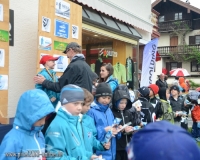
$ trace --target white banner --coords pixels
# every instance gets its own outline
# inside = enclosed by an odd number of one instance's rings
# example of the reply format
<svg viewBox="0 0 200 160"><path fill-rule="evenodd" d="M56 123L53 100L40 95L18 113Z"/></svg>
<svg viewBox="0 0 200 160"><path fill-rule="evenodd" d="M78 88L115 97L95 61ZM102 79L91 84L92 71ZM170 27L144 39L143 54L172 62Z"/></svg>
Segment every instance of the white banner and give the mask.
<svg viewBox="0 0 200 160"><path fill-rule="evenodd" d="M154 71L156 56L158 42L158 38L154 39L145 45L144 51L143 52L143 56L142 69L141 82L140 87L144 86L148 86L153 83L152 82Z"/></svg>

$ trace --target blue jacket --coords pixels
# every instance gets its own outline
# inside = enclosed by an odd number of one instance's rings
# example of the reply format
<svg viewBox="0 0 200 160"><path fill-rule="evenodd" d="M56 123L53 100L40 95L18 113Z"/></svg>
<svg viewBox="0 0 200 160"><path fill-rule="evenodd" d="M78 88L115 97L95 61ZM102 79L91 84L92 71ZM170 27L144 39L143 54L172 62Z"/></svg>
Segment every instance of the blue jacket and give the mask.
<svg viewBox="0 0 200 160"><path fill-rule="evenodd" d="M81 125L79 121L79 116L74 116L70 115L61 107L58 111L56 116L50 125L46 132L45 139L47 146L47 151L52 152L57 152L62 151L64 156L59 159L60 160L89 160L91 156L91 153L87 152L85 148L84 143L83 135L90 135L89 131L82 130ZM91 136L89 137L88 138L88 143L93 137Z"/></svg>
<svg viewBox="0 0 200 160"><path fill-rule="evenodd" d="M86 113L94 119L97 131L97 140L102 141L104 140L106 133L107 132L103 129L108 126L112 126L114 121L114 117L112 113L112 112L108 106L104 106L99 103L95 100L91 105L91 109ZM116 152L116 139L114 136L111 140L111 145L110 149L105 151L101 151L97 150L96 153L98 155L102 155L104 159L109 160L115 160Z"/></svg>
<svg viewBox="0 0 200 160"><path fill-rule="evenodd" d="M110 86L113 93L114 91L117 87L119 84L118 85L118 80L111 75L112 76L108 77L108 80L107 78L106 83L108 83Z"/></svg>
<svg viewBox="0 0 200 160"><path fill-rule="evenodd" d="M15 117L13 127L10 132L7 133L4 138L1 144L0 149L0 160L28 160L30 159L26 157L22 158L22 157L18 159L16 155L16 157L7 157L6 158L5 153L27 153L29 149L30 150L33 150L43 152L45 151L45 141L43 135L40 131L41 128L37 130L37 127L33 127L33 124L42 118L54 111L54 109L45 92L42 91L37 89L33 89L35 90L30 90L26 92L21 96L19 100ZM36 158L31 158L31 160L42 160L41 158L35 157Z"/></svg>
<svg viewBox="0 0 200 160"><path fill-rule="evenodd" d="M52 103L54 107L55 108L57 104L60 99L60 93L57 93L51 90L49 90L44 87L40 84L36 84L35 87L36 89L40 89L43 90L48 96L50 100L53 96L54 97L57 99ZM44 76L46 80L48 80L54 82L52 78L48 73L46 69L45 68L41 70L38 74L40 74ZM49 74L52 74L55 80L55 82L58 82L57 75L56 77L56 72L55 72L52 70L47 70L51 73Z"/></svg>
<svg viewBox="0 0 200 160"><path fill-rule="evenodd" d="M99 150L103 151L104 149L103 144L102 146L101 142L96 139L97 133L96 127L95 126L94 119L89 116L85 114L84 114L82 118L81 125L82 123L82 129L84 133L88 133L87 134L83 134L84 141L86 150L91 153L91 155L96 151L94 150Z"/></svg>

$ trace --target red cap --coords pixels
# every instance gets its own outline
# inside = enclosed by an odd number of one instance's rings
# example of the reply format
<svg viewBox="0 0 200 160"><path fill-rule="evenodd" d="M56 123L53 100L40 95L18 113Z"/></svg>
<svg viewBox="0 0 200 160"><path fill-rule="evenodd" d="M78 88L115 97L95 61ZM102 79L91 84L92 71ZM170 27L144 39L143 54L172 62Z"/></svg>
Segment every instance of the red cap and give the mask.
<svg viewBox="0 0 200 160"><path fill-rule="evenodd" d="M149 88L153 91L154 95L157 95L159 90L159 87L155 84L150 84L148 88Z"/></svg>
<svg viewBox="0 0 200 160"><path fill-rule="evenodd" d="M49 61L55 61L59 59L59 57L54 57L50 55L46 55L42 56L42 57L39 63L45 65L46 62Z"/></svg>

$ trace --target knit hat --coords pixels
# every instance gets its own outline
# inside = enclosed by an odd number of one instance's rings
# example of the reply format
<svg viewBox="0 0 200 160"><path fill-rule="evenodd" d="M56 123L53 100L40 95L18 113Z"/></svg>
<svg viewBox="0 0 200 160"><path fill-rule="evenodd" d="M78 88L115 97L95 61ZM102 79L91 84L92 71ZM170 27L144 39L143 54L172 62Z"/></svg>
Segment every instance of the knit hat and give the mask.
<svg viewBox="0 0 200 160"><path fill-rule="evenodd" d="M159 90L159 87L155 84L150 84L148 88L149 88L153 91L154 95L157 95Z"/></svg>
<svg viewBox="0 0 200 160"><path fill-rule="evenodd" d="M138 91L142 97L149 97L149 95L150 91L148 87L142 87L138 89Z"/></svg>
<svg viewBox="0 0 200 160"><path fill-rule="evenodd" d="M110 85L104 82L101 83L100 82L96 88L96 92L95 97L108 96L112 97L112 91Z"/></svg>
<svg viewBox="0 0 200 160"><path fill-rule="evenodd" d="M187 131L178 126L176 126L166 121L160 121L155 123L151 123L133 135L132 140L132 141L127 149L129 153L129 155L128 155L130 159L139 160L150 160L148 159L157 160L196 160L200 159L200 151L197 145L195 140L189 135Z"/></svg>
<svg viewBox="0 0 200 160"><path fill-rule="evenodd" d="M173 85L172 87L171 85L170 92L173 90L178 90L176 91L180 92L180 90L178 86L177 85Z"/></svg>
<svg viewBox="0 0 200 160"><path fill-rule="evenodd" d="M70 84L65 86L64 86L61 91L60 96L61 105L63 105L68 103L80 101L84 101L84 92L80 87L75 85Z"/></svg>

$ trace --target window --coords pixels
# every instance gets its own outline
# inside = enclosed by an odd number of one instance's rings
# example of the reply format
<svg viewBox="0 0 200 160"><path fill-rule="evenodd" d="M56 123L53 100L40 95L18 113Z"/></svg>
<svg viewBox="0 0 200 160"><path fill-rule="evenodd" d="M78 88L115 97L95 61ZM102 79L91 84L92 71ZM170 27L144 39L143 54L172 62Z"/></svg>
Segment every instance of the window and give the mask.
<svg viewBox="0 0 200 160"><path fill-rule="evenodd" d="M200 64L197 63L197 61L192 61L191 64L191 72L199 72L200 70Z"/></svg>
<svg viewBox="0 0 200 160"><path fill-rule="evenodd" d="M165 17L163 16L159 16L159 22L164 22Z"/></svg>
<svg viewBox="0 0 200 160"><path fill-rule="evenodd" d="M200 44L200 35L196 36L195 37L195 44Z"/></svg>
<svg viewBox="0 0 200 160"><path fill-rule="evenodd" d="M171 62L170 65L170 70L172 70L178 68L178 63L176 62Z"/></svg>
<svg viewBox="0 0 200 160"><path fill-rule="evenodd" d="M179 13L175 13L175 20L181 20L182 18L182 13L181 12Z"/></svg>

